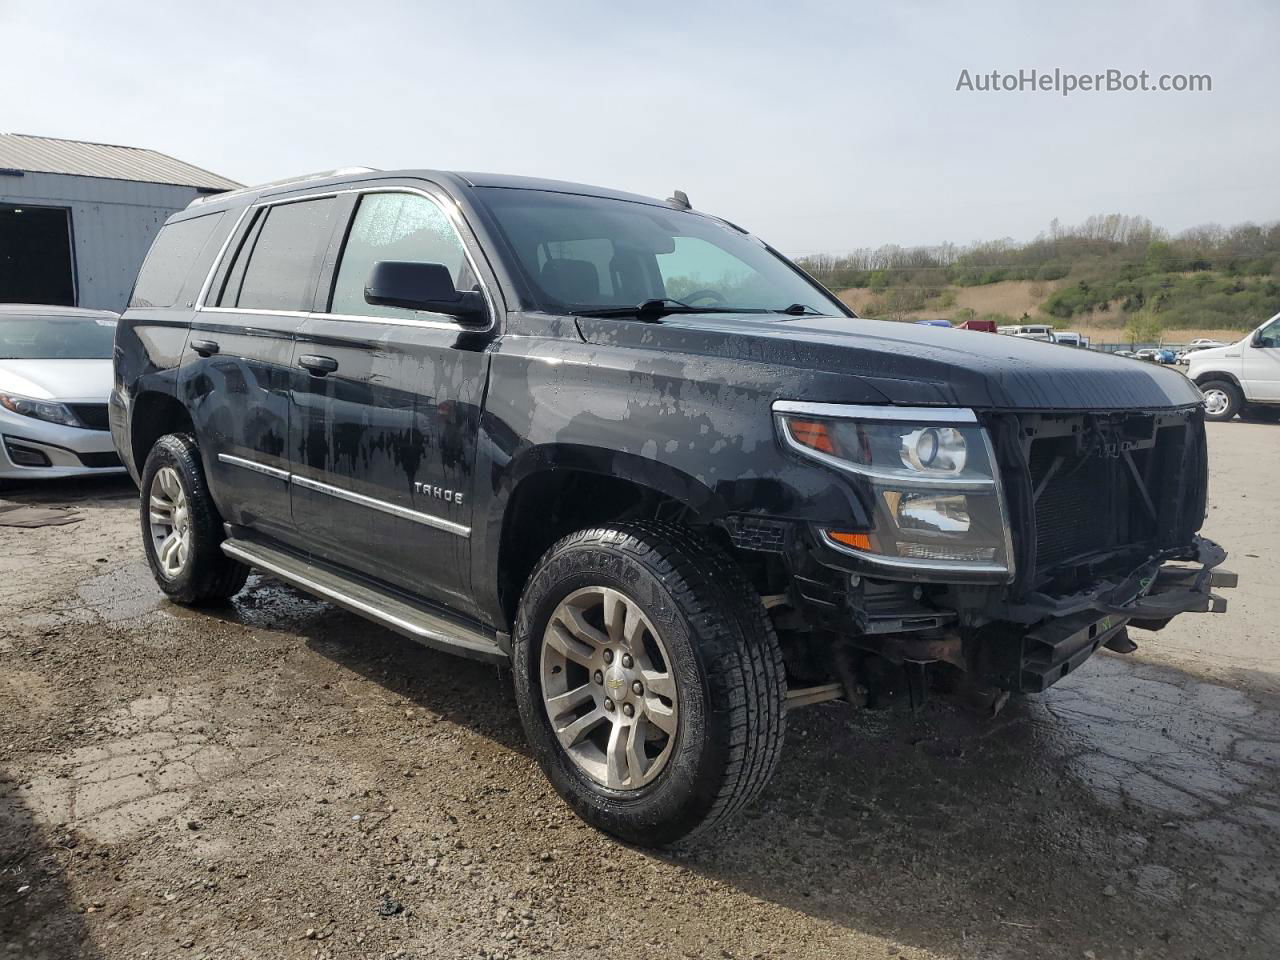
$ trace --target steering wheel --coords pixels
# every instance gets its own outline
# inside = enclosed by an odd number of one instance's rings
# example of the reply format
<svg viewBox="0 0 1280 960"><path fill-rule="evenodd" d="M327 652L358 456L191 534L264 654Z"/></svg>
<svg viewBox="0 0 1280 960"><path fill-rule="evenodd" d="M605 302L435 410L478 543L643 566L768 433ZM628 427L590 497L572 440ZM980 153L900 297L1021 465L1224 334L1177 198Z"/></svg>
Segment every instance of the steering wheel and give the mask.
<svg viewBox="0 0 1280 960"><path fill-rule="evenodd" d="M727 300L722 294L715 290L709 289L701 289L679 298L683 302L691 304L695 301L702 299L709 299L718 304L724 304Z"/></svg>

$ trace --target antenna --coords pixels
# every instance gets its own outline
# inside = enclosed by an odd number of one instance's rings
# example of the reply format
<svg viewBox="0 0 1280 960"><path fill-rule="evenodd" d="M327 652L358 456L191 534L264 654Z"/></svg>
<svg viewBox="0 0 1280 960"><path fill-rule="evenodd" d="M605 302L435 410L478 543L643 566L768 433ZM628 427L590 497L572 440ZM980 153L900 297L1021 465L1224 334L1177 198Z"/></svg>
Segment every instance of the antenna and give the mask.
<svg viewBox="0 0 1280 960"><path fill-rule="evenodd" d="M673 191L673 196L668 198L668 202L684 210L691 210L691 205L685 192L678 189Z"/></svg>

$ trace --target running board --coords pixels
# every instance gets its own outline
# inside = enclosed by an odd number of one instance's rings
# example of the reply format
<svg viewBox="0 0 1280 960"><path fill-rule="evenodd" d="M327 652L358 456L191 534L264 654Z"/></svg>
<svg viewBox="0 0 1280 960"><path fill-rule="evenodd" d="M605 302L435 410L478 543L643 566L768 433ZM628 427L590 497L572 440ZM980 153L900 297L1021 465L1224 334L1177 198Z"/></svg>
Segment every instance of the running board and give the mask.
<svg viewBox="0 0 1280 960"><path fill-rule="evenodd" d="M302 590L398 632L431 648L487 662L506 663L509 658L492 637L390 592L345 576L327 567L310 562L285 551L242 539L227 539L222 542L222 551L233 559L263 571Z"/></svg>

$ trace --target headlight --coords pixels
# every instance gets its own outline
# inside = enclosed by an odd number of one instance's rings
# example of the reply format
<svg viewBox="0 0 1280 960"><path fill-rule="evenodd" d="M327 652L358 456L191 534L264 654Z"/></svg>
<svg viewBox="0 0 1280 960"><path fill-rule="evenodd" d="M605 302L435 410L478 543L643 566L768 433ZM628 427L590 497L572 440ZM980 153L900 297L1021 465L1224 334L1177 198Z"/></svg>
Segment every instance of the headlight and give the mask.
<svg viewBox="0 0 1280 960"><path fill-rule="evenodd" d="M968 409L871 407L779 401L773 406L782 443L802 455L865 478L869 485L874 526L868 531L845 530L836 525L821 532L836 547L893 570L946 571L989 579L1012 579L1013 565L1010 531L998 471L989 437Z"/></svg>
<svg viewBox="0 0 1280 960"><path fill-rule="evenodd" d="M33 399L11 394L0 394L0 405L12 412L21 415L50 422L71 426L82 426L65 404Z"/></svg>

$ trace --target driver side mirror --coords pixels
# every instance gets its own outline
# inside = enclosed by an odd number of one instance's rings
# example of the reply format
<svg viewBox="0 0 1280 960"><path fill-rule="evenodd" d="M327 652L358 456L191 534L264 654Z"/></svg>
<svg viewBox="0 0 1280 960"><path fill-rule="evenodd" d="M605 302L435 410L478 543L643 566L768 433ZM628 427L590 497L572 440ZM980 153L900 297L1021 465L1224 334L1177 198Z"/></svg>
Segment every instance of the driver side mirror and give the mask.
<svg viewBox="0 0 1280 960"><path fill-rule="evenodd" d="M443 264L413 261L378 261L373 266L365 287L365 299L368 303L437 313L455 317L463 324L481 326L489 322L484 297L477 291L458 291L449 270Z"/></svg>

